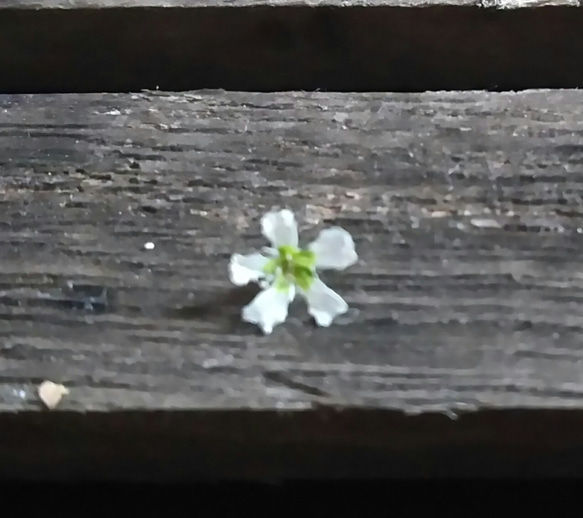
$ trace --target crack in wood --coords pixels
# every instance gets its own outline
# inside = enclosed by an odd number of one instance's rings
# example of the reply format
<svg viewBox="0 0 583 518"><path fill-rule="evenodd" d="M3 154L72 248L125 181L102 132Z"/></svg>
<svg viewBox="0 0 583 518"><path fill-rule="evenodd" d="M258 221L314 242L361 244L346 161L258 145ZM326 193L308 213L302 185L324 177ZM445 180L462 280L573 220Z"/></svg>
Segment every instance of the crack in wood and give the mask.
<svg viewBox="0 0 583 518"><path fill-rule="evenodd" d="M329 393L319 388L298 380L281 371L267 370L262 372L262 376L268 381L283 385L291 389L300 391L309 396L326 397L330 397Z"/></svg>

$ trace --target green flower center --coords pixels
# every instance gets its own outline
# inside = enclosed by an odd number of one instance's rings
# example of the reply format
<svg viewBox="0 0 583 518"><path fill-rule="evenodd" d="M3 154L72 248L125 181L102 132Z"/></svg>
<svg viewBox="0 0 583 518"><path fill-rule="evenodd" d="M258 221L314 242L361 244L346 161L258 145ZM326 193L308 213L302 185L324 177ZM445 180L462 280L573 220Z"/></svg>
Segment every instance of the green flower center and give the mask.
<svg viewBox="0 0 583 518"><path fill-rule="evenodd" d="M277 290L287 291L292 283L304 290L309 289L313 282L315 277L315 257L314 253L308 250L304 250L291 246L282 246L278 248L278 256L267 263L263 270L266 274L275 276L275 280L274 284Z"/></svg>

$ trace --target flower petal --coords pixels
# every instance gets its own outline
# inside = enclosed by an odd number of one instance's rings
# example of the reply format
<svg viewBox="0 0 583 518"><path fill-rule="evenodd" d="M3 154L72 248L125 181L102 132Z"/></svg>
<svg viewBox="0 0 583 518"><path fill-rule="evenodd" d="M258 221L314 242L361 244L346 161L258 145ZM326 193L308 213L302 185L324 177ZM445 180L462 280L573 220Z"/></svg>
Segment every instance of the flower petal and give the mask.
<svg viewBox="0 0 583 518"><path fill-rule="evenodd" d="M315 267L321 269L331 269L342 270L352 265L357 262L358 258L355 248L354 242L350 234L345 230L339 227L332 227L321 231L318 237L308 247L315 255Z"/></svg>
<svg viewBox="0 0 583 518"><path fill-rule="evenodd" d="M288 306L295 293L294 287L289 291L282 291L273 286L262 291L246 306L242 309L242 319L247 322L258 325L265 334L271 334L273 327L285 321L288 313Z"/></svg>
<svg viewBox="0 0 583 518"><path fill-rule="evenodd" d="M309 314L313 316L318 325L324 327L328 327L336 316L345 313L348 309L347 303L335 292L323 283L320 279L316 278L308 291L302 292L307 301Z"/></svg>
<svg viewBox="0 0 583 518"><path fill-rule="evenodd" d="M233 254L229 264L229 273L231 282L238 286L246 285L250 282L255 282L265 276L263 269L270 260L259 253L248 254L250 255Z"/></svg>
<svg viewBox="0 0 583 518"><path fill-rule="evenodd" d="M287 245L297 247L298 243L298 234L297 223L293 213L287 209L279 211L273 211L265 214L262 218L261 223L263 235L269 240L274 248Z"/></svg>

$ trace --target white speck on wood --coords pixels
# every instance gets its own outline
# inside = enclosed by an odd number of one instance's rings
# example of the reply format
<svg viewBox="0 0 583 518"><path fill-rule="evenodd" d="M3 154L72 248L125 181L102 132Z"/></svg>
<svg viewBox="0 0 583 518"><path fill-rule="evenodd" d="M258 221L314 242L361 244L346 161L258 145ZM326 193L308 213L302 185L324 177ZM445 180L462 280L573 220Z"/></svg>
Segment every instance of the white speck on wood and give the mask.
<svg viewBox="0 0 583 518"><path fill-rule="evenodd" d="M484 218L474 218L472 219L471 220L471 224L476 227L481 228L499 228L502 226L496 220Z"/></svg>

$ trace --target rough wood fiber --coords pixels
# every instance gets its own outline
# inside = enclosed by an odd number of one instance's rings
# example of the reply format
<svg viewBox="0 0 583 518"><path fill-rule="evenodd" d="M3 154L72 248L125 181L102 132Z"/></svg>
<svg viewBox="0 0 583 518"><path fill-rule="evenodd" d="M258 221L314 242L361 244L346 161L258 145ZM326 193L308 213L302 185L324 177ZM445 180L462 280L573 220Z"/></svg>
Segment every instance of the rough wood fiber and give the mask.
<svg viewBox="0 0 583 518"><path fill-rule="evenodd" d="M579 470L583 398L581 338L583 319L581 257L583 253L583 91L533 91L519 94L456 93L414 94L251 94L212 92L0 97L0 474L30 475L30 465L50 476L209 476L427 474L522 470L543 473ZM290 206L298 216L305 241L327 225L340 224L354 235L361 262L345 272L326 275L325 280L345 297L353 311L329 329L316 329L300 304L270 338L240 320L239 311L255 292L230 287L226 271L230 253L250 251L264 244L257 225L260 215L275 206ZM47 378L71 389L54 413L42 412L34 387ZM85 306L80 293L66 287L89 285L94 304ZM425 413L465 414L457 421ZM155 250L142 249L147 241L155 242Z"/></svg>
<svg viewBox="0 0 583 518"><path fill-rule="evenodd" d="M5 96L0 99L1 199L2 408L18 410L38 407L31 388L45 377L75 388L63 405L67 409L249 407L307 408L320 401L332 404L397 408L412 412L506 406L581 407L582 389L579 343L583 314L579 292L583 276L579 261L583 247L580 92L532 92L524 94L459 93L426 95L256 94L212 93L61 96ZM255 327L240 322L239 311L252 292L235 297L226 275L229 254L251 250L264 244L257 225L260 215L274 206L289 206L297 212L306 240L327 224L341 224L354 235L362 261L347 272L325 276L356 310L330 329L315 329L301 309L271 337L261 337ZM102 313L66 307L53 299L72 297L60 288L68 281L109 290L113 301ZM156 243L153 251L142 250L147 240ZM26 397L10 396L24 389Z"/></svg>
<svg viewBox="0 0 583 518"><path fill-rule="evenodd" d="M332 3L247 2L129 2L50 2L39 4L1 3L0 13L0 93L93 92L122 92L155 89L178 91L202 88L260 91L313 90L356 91L414 91L480 89L503 90L583 87L583 10L570 0L556 2L456 1L435 2L399 1Z"/></svg>
<svg viewBox="0 0 583 518"><path fill-rule="evenodd" d="M236 7L259 6L307 6L311 7L332 6L339 6L343 7L358 6L370 7L379 6L415 7L438 6L468 6L506 8L515 9L527 7L556 6L580 6L580 0L3 0L2 7L47 9L109 8L116 7Z"/></svg>

